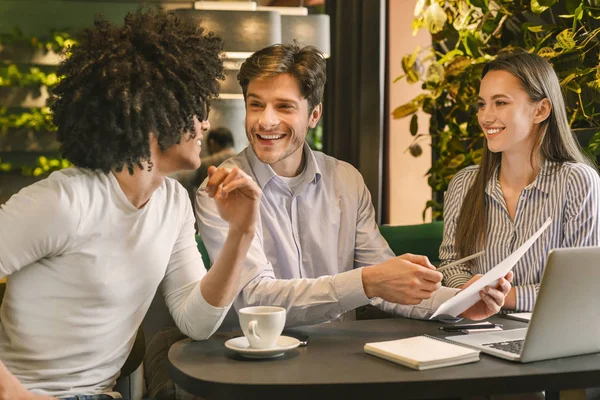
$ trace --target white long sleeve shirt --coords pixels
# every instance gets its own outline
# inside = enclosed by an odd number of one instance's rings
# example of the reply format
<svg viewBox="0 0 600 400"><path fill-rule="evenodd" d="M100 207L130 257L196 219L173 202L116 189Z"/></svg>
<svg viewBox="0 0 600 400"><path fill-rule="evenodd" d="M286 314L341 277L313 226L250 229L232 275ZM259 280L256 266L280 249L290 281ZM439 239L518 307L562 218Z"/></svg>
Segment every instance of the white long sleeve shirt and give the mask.
<svg viewBox="0 0 600 400"><path fill-rule="evenodd" d="M344 313L370 303L395 314L415 318L427 318L446 300L456 293L457 289L441 288L429 299L416 306L409 306L390 303L377 299L370 300L365 294L362 282L362 267L380 263L395 256L378 230L370 194L359 172L349 164L310 149L305 142L304 151L307 166L291 190L286 181L277 175L270 166L261 162L250 147L225 162L223 166L238 167L250 175L259 185L263 192L260 209L260 223L247 256L242 278L241 292L234 303L236 309L252 305L277 305L287 309L286 326L313 324L335 319ZM227 236L228 226L219 216L213 201L200 189L196 198L196 213L199 231L211 258L215 259Z"/></svg>
<svg viewBox="0 0 600 400"><path fill-rule="evenodd" d="M207 303L201 294L199 282L206 273L194 239L194 218L186 191L174 180L168 179L154 192L146 205L140 209L135 208L127 199L113 174L74 168L53 173L50 177L24 189L10 199L0 210L0 277L8 274L7 289L0 310L0 358L14 375L29 389L36 393L65 397L76 394L109 393L132 347L137 331L159 285L176 323L185 334L196 339L204 339L211 335L220 324L228 308L216 308Z"/></svg>

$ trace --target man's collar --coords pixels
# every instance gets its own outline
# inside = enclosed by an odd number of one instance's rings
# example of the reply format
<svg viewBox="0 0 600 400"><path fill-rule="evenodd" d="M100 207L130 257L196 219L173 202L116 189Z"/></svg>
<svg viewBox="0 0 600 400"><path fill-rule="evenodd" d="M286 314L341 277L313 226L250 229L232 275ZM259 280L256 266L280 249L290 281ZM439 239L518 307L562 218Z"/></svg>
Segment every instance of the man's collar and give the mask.
<svg viewBox="0 0 600 400"><path fill-rule="evenodd" d="M271 179L277 175L271 166L260 161L253 150L250 144L246 149L246 151L250 166L252 169L256 178L257 182L261 189L263 189ZM312 181L317 182L321 179L321 171L314 155L307 142L304 142L303 147L303 154L306 164L302 175L305 177L304 182L310 182Z"/></svg>

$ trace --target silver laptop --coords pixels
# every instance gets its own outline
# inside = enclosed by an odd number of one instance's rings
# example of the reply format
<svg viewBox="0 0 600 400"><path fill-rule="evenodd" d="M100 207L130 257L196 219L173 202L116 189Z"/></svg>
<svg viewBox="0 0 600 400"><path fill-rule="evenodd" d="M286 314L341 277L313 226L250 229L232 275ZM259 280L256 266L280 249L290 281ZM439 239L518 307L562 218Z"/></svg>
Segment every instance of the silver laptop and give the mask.
<svg viewBox="0 0 600 400"><path fill-rule="evenodd" d="M528 328L446 337L447 339L473 347L485 353L506 359L525 363L535 361L600 352L600 247L573 248L555 249L550 252L535 306Z"/></svg>

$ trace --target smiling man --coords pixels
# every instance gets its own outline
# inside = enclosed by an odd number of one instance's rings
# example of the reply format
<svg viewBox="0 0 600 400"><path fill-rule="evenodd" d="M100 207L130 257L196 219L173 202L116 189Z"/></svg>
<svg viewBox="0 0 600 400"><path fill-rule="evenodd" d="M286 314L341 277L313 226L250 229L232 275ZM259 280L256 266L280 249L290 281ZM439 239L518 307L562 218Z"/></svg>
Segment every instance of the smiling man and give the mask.
<svg viewBox="0 0 600 400"><path fill-rule="evenodd" d="M457 290L440 287L442 274L436 271L426 257L408 254L396 258L379 231L370 195L359 172L349 164L310 149L305 140L308 129L316 127L322 112L321 101L325 83L325 61L319 51L312 47L301 48L295 45L275 45L256 52L242 64L238 78L244 93L246 105L245 128L250 145L238 155L225 162L223 166L238 167L254 178L263 191L260 210L260 223L245 263L240 294L234 303L236 308L251 305L275 305L287 308L286 325L307 325L334 319L356 308L370 303L395 314L419 318L428 318L441 303L455 294ZM218 253L228 232L227 226L206 194L199 189L196 200L196 213L200 232L212 259ZM462 315L472 319L481 319L498 312L510 287L509 282L502 278L501 286L481 292L482 300Z"/></svg>

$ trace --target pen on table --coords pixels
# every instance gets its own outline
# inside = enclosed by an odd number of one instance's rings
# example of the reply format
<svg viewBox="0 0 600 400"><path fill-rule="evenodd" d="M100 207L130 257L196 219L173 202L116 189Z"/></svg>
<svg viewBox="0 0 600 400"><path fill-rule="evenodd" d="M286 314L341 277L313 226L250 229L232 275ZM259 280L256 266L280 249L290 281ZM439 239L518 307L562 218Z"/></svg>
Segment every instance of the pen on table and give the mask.
<svg viewBox="0 0 600 400"><path fill-rule="evenodd" d="M481 251L479 252L471 255L445 265L436 269L439 272L443 271L447 269L463 263L465 262L481 256L485 254L485 251Z"/></svg>
<svg viewBox="0 0 600 400"><path fill-rule="evenodd" d="M502 324L498 324L490 323L488 324L482 324L476 325L478 324L468 325L463 325L445 326L439 327L439 329L448 332L453 332L466 330L479 329L492 329L503 326Z"/></svg>

